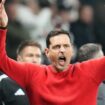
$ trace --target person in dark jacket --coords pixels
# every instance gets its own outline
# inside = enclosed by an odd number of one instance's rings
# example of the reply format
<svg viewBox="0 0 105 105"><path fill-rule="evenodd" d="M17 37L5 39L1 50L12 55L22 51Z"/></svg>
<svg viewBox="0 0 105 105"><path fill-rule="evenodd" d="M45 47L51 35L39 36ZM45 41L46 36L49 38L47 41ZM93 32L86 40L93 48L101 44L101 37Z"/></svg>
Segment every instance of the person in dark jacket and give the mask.
<svg viewBox="0 0 105 105"><path fill-rule="evenodd" d="M14 81L11 79L6 75L0 71L0 105L29 105L29 101L25 91ZM40 44L37 43L33 41L30 41L26 40L28 41L23 41L19 46L17 50L17 61L20 62L28 62L40 64L41 62L41 48Z"/></svg>
<svg viewBox="0 0 105 105"><path fill-rule="evenodd" d="M79 11L79 19L75 22L71 23L70 30L73 34L74 36L74 42L77 48L77 49L84 44L88 43L92 43L96 42L96 39L94 33L93 17L93 8L89 5L85 5L81 6L81 7Z"/></svg>

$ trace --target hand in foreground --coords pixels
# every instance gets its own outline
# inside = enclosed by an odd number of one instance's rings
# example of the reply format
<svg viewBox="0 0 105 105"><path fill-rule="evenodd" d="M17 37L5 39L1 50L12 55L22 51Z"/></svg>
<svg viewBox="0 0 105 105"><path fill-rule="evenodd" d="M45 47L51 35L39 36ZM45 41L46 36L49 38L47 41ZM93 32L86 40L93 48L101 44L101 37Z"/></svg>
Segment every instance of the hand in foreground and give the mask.
<svg viewBox="0 0 105 105"><path fill-rule="evenodd" d="M6 13L4 5L5 1L6 0L0 0L0 27L2 27L3 28L7 26L8 22L8 17Z"/></svg>

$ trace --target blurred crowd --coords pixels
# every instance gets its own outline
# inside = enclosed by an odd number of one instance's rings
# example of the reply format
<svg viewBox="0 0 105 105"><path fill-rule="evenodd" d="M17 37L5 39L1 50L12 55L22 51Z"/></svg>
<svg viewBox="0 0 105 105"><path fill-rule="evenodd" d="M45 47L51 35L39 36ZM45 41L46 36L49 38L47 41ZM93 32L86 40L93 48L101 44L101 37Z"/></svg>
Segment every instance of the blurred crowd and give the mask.
<svg viewBox="0 0 105 105"><path fill-rule="evenodd" d="M105 53L105 27L105 0L6 0L6 5L5 3L7 13L9 18L8 32L7 39L7 52L10 57L14 59L16 59L16 50L18 45L24 40L31 39L31 40L35 40L39 43L40 43L43 49L42 48L43 52L46 46L45 41L47 33L55 28L61 28L67 30L71 33L71 35L75 49L73 59L72 61L75 62L76 60L76 56L78 48L82 45L88 43L98 43L102 45L104 53ZM44 55L43 63L47 64L50 62L48 61L47 61L45 56Z"/></svg>

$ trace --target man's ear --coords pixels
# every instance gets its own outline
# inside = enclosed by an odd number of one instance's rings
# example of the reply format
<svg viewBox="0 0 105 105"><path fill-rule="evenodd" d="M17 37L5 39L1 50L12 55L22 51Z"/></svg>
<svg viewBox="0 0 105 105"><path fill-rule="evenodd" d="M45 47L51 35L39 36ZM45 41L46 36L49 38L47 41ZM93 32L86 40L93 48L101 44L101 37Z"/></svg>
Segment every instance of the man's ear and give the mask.
<svg viewBox="0 0 105 105"><path fill-rule="evenodd" d="M49 49L47 47L45 50L45 54L48 58L49 54Z"/></svg>
<svg viewBox="0 0 105 105"><path fill-rule="evenodd" d="M19 56L18 54L17 59L18 62L22 61L20 54Z"/></svg>
<svg viewBox="0 0 105 105"><path fill-rule="evenodd" d="M77 49L73 44L72 46L72 50L71 48L72 55L72 59L76 59L75 58L77 55Z"/></svg>

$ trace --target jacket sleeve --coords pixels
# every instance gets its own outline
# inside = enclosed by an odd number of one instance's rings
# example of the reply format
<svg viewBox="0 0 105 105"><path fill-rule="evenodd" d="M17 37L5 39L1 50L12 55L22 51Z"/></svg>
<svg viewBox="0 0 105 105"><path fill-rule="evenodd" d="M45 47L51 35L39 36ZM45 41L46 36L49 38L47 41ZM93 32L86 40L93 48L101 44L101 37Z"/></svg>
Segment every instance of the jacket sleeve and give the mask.
<svg viewBox="0 0 105 105"><path fill-rule="evenodd" d="M83 73L93 79L98 85L103 81L105 80L105 57L101 57L103 58L94 59L86 61L84 61L84 62L80 64L80 67Z"/></svg>
<svg viewBox="0 0 105 105"><path fill-rule="evenodd" d="M6 74L14 80L20 85L24 88L24 86L25 88L29 80L29 77L31 77L31 72L32 71L28 70L28 64L24 63L19 63L16 61L12 59L11 59L7 56L5 48L6 44L5 45L6 35L7 29L2 30L1 28L0 31L0 67L5 74Z"/></svg>

